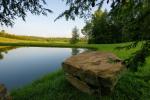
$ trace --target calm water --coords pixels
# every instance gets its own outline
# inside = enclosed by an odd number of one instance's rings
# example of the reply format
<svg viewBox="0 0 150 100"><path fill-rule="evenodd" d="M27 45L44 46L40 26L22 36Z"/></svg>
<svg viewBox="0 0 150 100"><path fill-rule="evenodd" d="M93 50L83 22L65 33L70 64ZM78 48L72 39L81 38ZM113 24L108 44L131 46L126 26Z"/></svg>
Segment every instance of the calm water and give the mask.
<svg viewBox="0 0 150 100"><path fill-rule="evenodd" d="M82 52L86 50L86 49L65 48L49 48L31 47L25 47L21 48L17 48L9 50L4 52L0 51L0 83L3 83L9 90L20 87L32 82L32 81L37 79L48 73L52 72L60 68L61 68L61 64L64 60L72 55L74 55Z"/></svg>

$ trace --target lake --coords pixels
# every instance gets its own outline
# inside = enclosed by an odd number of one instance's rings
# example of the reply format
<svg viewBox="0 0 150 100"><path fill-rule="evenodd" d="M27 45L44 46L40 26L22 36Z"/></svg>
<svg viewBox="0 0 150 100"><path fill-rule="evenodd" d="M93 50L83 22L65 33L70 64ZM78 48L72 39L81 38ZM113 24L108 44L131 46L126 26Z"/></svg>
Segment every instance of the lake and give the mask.
<svg viewBox="0 0 150 100"><path fill-rule="evenodd" d="M61 63L67 58L73 55L75 55L84 51L88 49L74 48L52 48L34 47L21 47L17 48L13 47L9 47L9 49L4 50L0 50L0 83L4 83L8 90L10 90L21 87L32 82L32 81L37 79L49 73L57 70L61 68Z"/></svg>

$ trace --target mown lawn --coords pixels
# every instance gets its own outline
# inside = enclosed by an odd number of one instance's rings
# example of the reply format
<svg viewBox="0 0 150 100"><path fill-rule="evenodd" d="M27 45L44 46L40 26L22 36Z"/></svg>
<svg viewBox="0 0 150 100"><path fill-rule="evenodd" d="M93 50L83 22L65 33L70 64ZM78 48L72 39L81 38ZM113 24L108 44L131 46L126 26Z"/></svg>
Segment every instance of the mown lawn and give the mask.
<svg viewBox="0 0 150 100"><path fill-rule="evenodd" d="M138 70L137 72L132 72L128 69L127 71L118 82L112 95L108 96L94 96L83 93L79 91L68 83L65 78L63 70L61 69L58 71L47 75L22 88L15 90L11 91L11 96L12 96L14 100L150 100L150 58L148 58L145 65ZM130 56L134 52L139 49L140 45L136 48L129 50L116 50L115 48L119 46L127 45L129 43L119 44L102 44L98 45L92 44L93 45L81 44L74 45L64 44L42 44L34 43L36 44L30 43L32 44L22 44L22 45L23 46L46 46L69 47L80 47L97 48L97 50L105 52L109 51L114 53L120 57L120 58L124 59ZM13 45L8 43L5 43L8 45ZM12 44L16 46L17 44ZM4 44L0 44L0 45L4 45Z"/></svg>

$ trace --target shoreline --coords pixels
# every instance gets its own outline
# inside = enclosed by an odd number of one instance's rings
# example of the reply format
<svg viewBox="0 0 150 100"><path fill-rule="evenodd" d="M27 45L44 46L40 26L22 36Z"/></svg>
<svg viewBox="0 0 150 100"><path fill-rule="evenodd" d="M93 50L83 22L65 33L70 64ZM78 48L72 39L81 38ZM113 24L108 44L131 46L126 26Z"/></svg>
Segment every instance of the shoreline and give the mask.
<svg viewBox="0 0 150 100"><path fill-rule="evenodd" d="M63 70L60 70L53 72L43 76L37 80L33 80L33 82L21 88L10 91L11 97L15 100L48 100L70 100L68 99L75 100L97 100L99 97L95 96L93 96L83 93L79 91L75 88L70 85L65 79ZM150 63L150 58L147 59L147 64L146 64L138 70L140 71L134 72L134 73L129 70L127 72L119 81L116 87L115 86L115 91L109 96L104 96L100 97L102 99L100 100L110 100L114 99L116 100L120 100L125 99L123 100L134 99L141 99L145 98L146 99L150 98L149 92L150 90L150 81L145 81L145 76L149 77L149 73L150 67L149 69ZM65 47L69 48L70 47L89 48L93 48L99 51L109 52L113 52L114 53L119 57L123 59L127 58L133 53L139 49L139 47L129 50L116 50L115 48L119 46L127 45L129 43L113 44L74 44L76 45L67 44L61 43L63 44L57 43L41 43L43 42L37 43L21 43L17 42L19 43L0 43L1 46L13 46L42 47ZM139 94L139 93L143 93L144 94Z"/></svg>

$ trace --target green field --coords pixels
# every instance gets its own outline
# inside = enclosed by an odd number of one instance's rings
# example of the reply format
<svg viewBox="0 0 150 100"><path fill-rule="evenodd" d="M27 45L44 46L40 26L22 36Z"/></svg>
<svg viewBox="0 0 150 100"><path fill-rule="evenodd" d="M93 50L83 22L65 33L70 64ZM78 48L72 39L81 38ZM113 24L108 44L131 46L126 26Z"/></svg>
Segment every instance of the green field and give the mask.
<svg viewBox="0 0 150 100"><path fill-rule="evenodd" d="M66 79L65 79L63 70L61 68L60 70L42 77L40 79L33 81L33 83L27 85L27 86L11 91L11 96L12 96L14 100L149 100L150 96L150 58L147 58L146 64L142 67L136 72L133 72L129 70L125 73L119 81L115 88L114 92L109 96L94 96L83 93L78 90L69 84ZM3 48L3 46L27 46L46 47L74 47L89 48L93 48L99 51L110 52L112 52L119 56L120 58L124 59L129 57L134 52L140 48L140 45L136 48L128 50L120 50L114 49L119 46L123 46L128 44L130 43L114 44L87 44L78 44L72 45L66 42L67 43L56 43L37 41L39 42L27 41L17 41L17 40L14 42L8 42L6 41L0 42L1 47L0 48Z"/></svg>
<svg viewBox="0 0 150 100"><path fill-rule="evenodd" d="M40 42L40 41L48 43L46 42L50 43L48 42L53 43L69 43L70 42L70 38L62 38L64 37L59 38L55 37L56 38L47 37L43 37L31 36L17 35L7 33L3 32L0 32L0 42ZM79 41L81 43L85 43L88 41L86 39L82 38L80 38Z"/></svg>

